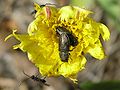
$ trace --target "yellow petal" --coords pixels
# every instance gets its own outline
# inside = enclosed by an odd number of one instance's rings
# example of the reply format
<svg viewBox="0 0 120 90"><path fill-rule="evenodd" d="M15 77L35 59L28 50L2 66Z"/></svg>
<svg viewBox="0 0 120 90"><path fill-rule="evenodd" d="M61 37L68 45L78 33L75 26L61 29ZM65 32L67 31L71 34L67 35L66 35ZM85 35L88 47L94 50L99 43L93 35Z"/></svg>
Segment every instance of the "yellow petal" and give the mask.
<svg viewBox="0 0 120 90"><path fill-rule="evenodd" d="M66 6L62 7L59 11L60 17L59 15L59 20L63 21L65 21L63 20L68 21L68 19L74 18L83 20L83 19L87 17L88 13L89 14L93 12L83 9L79 8L80 7L70 6Z"/></svg>
<svg viewBox="0 0 120 90"><path fill-rule="evenodd" d="M58 71L60 75L62 75L66 77L68 77L75 76L80 70L81 72L82 68L83 70L86 63L86 60L84 56L80 55L82 56L80 56L76 58L75 57L75 62L71 63L65 63L61 64L61 66L59 68L58 70L60 71Z"/></svg>
<svg viewBox="0 0 120 90"><path fill-rule="evenodd" d="M107 27L103 24L99 23L100 32L102 36L103 40L109 40L110 36L110 33Z"/></svg>
<svg viewBox="0 0 120 90"><path fill-rule="evenodd" d="M91 54L89 55L91 55L96 58L101 60L102 59L105 57L104 51L100 41L99 39L95 44L90 46L87 48L87 52Z"/></svg>

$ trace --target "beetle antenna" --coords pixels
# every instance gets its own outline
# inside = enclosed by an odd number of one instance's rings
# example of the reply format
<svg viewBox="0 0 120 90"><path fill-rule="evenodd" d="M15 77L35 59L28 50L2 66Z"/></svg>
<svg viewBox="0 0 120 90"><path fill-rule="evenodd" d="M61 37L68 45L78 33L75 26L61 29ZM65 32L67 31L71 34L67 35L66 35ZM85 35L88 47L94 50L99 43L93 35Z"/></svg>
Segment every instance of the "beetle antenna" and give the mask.
<svg viewBox="0 0 120 90"><path fill-rule="evenodd" d="M31 76L27 75L24 71L23 69L23 73L28 77L31 78Z"/></svg>

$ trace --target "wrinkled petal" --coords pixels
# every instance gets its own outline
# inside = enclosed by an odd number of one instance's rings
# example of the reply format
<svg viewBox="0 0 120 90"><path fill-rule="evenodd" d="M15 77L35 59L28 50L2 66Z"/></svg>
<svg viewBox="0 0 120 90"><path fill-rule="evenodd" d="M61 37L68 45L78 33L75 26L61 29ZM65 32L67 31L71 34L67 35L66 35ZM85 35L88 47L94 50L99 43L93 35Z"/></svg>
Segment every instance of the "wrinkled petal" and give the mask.
<svg viewBox="0 0 120 90"><path fill-rule="evenodd" d="M104 51L100 41L99 39L96 43L95 41L95 44L90 46L87 48L86 49L89 54L90 52L90 55L97 59L101 60L102 59L105 57Z"/></svg>
<svg viewBox="0 0 120 90"><path fill-rule="evenodd" d="M92 13L93 12L83 9L73 6L65 6L63 7L59 10L60 17L59 15L59 20L63 21L65 21L63 20L68 21L68 19L73 18L78 18L76 19L80 18L82 20L88 16L88 14Z"/></svg>
<svg viewBox="0 0 120 90"><path fill-rule="evenodd" d="M84 56L81 56L77 57L77 59L74 59L77 61L70 63L65 63L61 64L61 65L58 70L60 71L57 71L61 74L59 75L62 75L66 77L68 77L75 76L77 72L81 71L83 68L84 70L84 68L86 61L85 57Z"/></svg>
<svg viewBox="0 0 120 90"><path fill-rule="evenodd" d="M108 29L105 25L100 23L99 26L101 35L102 35L103 40L109 40L110 36L110 33Z"/></svg>

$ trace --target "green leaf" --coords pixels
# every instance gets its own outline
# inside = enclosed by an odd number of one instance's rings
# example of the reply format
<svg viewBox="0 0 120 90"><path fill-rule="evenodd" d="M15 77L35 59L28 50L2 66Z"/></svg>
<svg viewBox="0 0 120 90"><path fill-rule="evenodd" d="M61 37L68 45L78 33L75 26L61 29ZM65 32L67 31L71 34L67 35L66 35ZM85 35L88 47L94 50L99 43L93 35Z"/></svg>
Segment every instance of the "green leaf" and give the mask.
<svg viewBox="0 0 120 90"><path fill-rule="evenodd" d="M120 81L102 81L104 82L95 83L87 82L80 84L80 86L81 90L120 90Z"/></svg>

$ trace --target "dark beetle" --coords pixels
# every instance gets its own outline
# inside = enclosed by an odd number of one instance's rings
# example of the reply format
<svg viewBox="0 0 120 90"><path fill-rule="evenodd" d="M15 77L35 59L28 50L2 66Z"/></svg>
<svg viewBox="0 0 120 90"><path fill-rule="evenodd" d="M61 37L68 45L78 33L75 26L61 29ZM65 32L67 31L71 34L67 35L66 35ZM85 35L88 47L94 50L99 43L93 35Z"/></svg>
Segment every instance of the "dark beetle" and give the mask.
<svg viewBox="0 0 120 90"><path fill-rule="evenodd" d="M76 37L72 35L72 33L65 28L63 27L58 27L57 26L56 31L59 36L59 52L60 50L59 54L61 59L61 61L66 62L68 62L70 47L70 46L74 46L73 47L77 45L78 43L77 38Z"/></svg>

